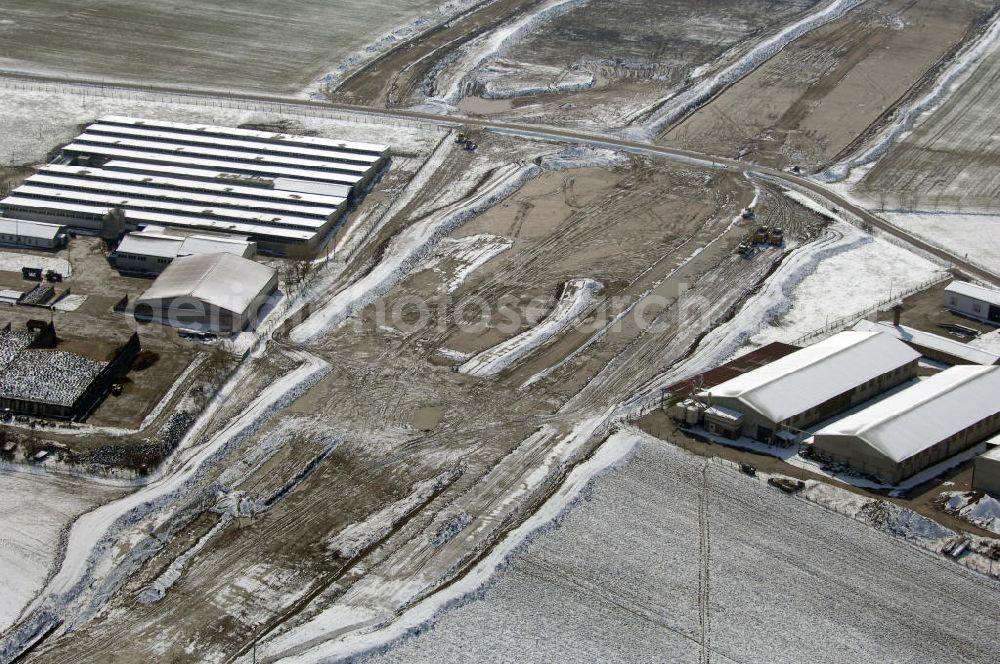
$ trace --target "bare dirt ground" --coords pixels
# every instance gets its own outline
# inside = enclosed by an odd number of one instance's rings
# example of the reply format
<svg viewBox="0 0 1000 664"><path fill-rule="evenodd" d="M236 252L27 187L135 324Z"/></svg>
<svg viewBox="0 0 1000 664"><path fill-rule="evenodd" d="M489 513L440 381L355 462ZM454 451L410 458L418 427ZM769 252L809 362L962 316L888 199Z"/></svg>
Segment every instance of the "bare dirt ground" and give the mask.
<svg viewBox="0 0 1000 664"><path fill-rule="evenodd" d="M663 143L784 168L795 164L810 172L828 163L905 96L940 59L957 47L988 13L989 5L976 1L943 4L931 1L894 0L887 2L869 2L842 19L815 30L794 43L661 137Z"/></svg>
<svg viewBox="0 0 1000 664"><path fill-rule="evenodd" d="M507 295L546 294L571 277L585 275L605 281L621 308L648 299L661 326L650 330L631 324L610 332L529 389L517 389L532 373L550 368L589 336L571 331L566 347L533 355L526 363L489 379L472 378L451 370L438 351L458 345L479 349L463 332L453 309L430 319L418 331L385 324L379 312L438 294L450 275L419 271L310 349L331 364L333 371L244 450L278 444L281 451L231 487L260 501L334 440L336 445L289 494L252 520L227 523L187 565L179 582L158 602L146 604L138 599L175 558L219 523L218 515L205 511L207 496L191 503L189 516L163 533L164 546L130 578L103 621L51 643L37 659L63 662L107 651L114 642L117 661L139 661L150 657L225 660L276 629L304 623L342 597L374 592L372 568L389 584L424 578L428 591L448 579L503 531L497 527L520 519L505 496L515 479L544 460L563 432L585 415L626 397L684 354L715 318L679 322L677 294L661 300L651 296L682 280L708 300L720 317L767 275L784 254L778 249L748 261L731 253L745 230L729 225L753 196L753 185L745 179L640 161L614 171L600 183L594 170L543 173L498 207L455 232L454 237L496 232L514 238L514 246L464 282L454 299L476 296L493 303ZM392 523L366 545L364 555L341 558L331 546L332 538L347 526L365 520L387 504L404 499L416 484L443 476L449 478L412 513ZM468 168L471 156L457 150L408 208L412 210L456 194L453 174ZM434 536L457 512L471 515L466 537L434 544ZM482 136L478 159L526 151L506 138ZM806 240L818 230L812 215L795 218L787 208L789 239ZM432 427L412 425L429 408L440 418ZM718 237L698 261L690 254ZM705 200L697 194L709 187L720 193ZM761 214L782 196L761 200ZM523 440L551 430L527 448Z"/></svg>
<svg viewBox="0 0 1000 664"><path fill-rule="evenodd" d="M990 138L998 131L995 109L997 101L997 82L1000 77L1000 53L995 49L952 96L874 166L856 187L858 192L884 209L905 212L936 211L997 212L997 152Z"/></svg>
<svg viewBox="0 0 1000 664"><path fill-rule="evenodd" d="M487 131L475 136L477 151L462 151L444 132L412 126L389 171L337 239L338 254L317 269L298 314L248 355L218 398L196 404L205 414L177 452L135 492L87 516L93 531L68 536L66 563L20 631L6 631L0 652L22 652L28 640L43 635L22 659L37 662L262 661L350 659L353 639L386 639L404 612L468 583L472 592L494 574L475 566L508 550L507 536L545 512L577 469L598 457L613 426L654 409L658 385L716 365L745 343L750 327L768 322L794 259L809 257L832 235L826 221L785 197L781 187L736 172L630 156L611 167L594 165L585 150L577 169L549 170L544 158L566 146ZM907 647L938 661L954 651L971 660L977 651L976 618L964 621L967 632L941 628L931 596L941 588L995 603L995 594L972 583L969 574L856 526L846 546L838 521L789 509L780 495L751 490L692 462L647 457L640 480L650 495L663 492L648 474L674 476L685 501L659 521L668 557L693 557L673 587L694 610L672 631L689 657L699 647L707 662L713 613L729 643L740 643L746 621L734 608L749 605L757 625L769 622L772 609L810 624L809 653L822 653L831 642L855 649L849 637L874 614L886 631L907 629ZM643 62L600 63L596 90L500 104L499 112L526 121L606 128L664 94L675 79L723 53L730 57L817 4L811 2L729 3L716 15L704 4L635 1L567 12L506 52L524 60L533 48L549 66L571 66L597 42ZM332 93L336 99L393 106L412 103L436 91L438 68L461 46L539 5L537 0L499 0L383 57ZM487 376L460 371L468 357L531 334L559 310L569 282L599 282L572 321L519 360ZM904 44L876 21L857 46L842 24L814 37L858 70L896 60L860 57ZM919 625L940 625L928 641L865 583L876 575L920 605ZM297 86L306 69L289 63L312 55L287 51L274 57L272 71L241 75L249 86L284 75ZM783 228L786 242L743 257L733 250L759 223ZM711 558L709 512L725 510L732 556ZM95 269L79 281L82 288L128 291L138 285ZM95 294L77 313L82 326L97 331L108 305ZM482 238L500 248L484 262L449 252ZM856 558L878 550L886 559L855 580ZM316 16L300 38L314 46L330 37ZM60 111L75 117L106 111L107 100L89 101L84 114L65 101ZM464 302L487 306L485 326L471 328ZM937 16L922 4L880 3L914 17ZM397 128L375 122L351 130L390 138ZM783 628L769 635L783 656L796 653ZM727 580L714 606L707 585L710 572ZM114 439L109 442L155 443L154 433L132 433ZM536 560L541 578L567 578L540 556ZM864 613L826 599L863 596ZM164 428L168 414L191 394L179 394L153 425ZM215 111L206 116L246 122L248 113ZM71 248L83 262L99 260L92 247ZM739 213L756 199L756 221L742 221ZM794 575L794 604L788 605L784 575ZM633 513L637 504L619 496L617 508ZM168 371L176 365L161 360L144 371ZM916 60L926 62L944 42L936 42ZM45 431L54 441L71 440L68 433ZM760 521L763 541L745 526ZM603 534L605 554L619 542ZM853 80L842 70L826 82ZM177 337L157 339L168 352ZM205 112L194 104L177 117ZM317 123L335 134L344 125Z"/></svg>

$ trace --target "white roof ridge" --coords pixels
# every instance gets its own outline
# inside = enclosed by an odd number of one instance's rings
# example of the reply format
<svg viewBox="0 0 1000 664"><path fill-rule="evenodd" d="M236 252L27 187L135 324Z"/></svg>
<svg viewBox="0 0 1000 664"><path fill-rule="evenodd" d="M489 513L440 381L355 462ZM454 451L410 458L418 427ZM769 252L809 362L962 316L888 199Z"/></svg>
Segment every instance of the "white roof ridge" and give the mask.
<svg viewBox="0 0 1000 664"><path fill-rule="evenodd" d="M860 338L855 344L830 347L827 352L809 357L806 362L783 369L781 373L766 379L760 384L764 385L769 384L781 379L788 375L829 360L830 358L838 356L859 345L867 342L871 339L882 333L877 331L859 332L858 335L864 335L864 338ZM840 334L847 334L847 332L843 332Z"/></svg>
<svg viewBox="0 0 1000 664"><path fill-rule="evenodd" d="M940 376L954 379L947 381L943 378L936 382L946 383L939 386L935 384L933 391L928 389L926 394L915 400L911 400L903 407L881 415L855 430L857 434L869 432L887 422L905 415L939 398L945 393L958 388L986 373L996 368L992 366L972 365L963 365L953 367L930 378L934 379ZM893 394L886 398L887 401L898 395L905 395L908 390L918 388L928 383L918 381L918 383Z"/></svg>

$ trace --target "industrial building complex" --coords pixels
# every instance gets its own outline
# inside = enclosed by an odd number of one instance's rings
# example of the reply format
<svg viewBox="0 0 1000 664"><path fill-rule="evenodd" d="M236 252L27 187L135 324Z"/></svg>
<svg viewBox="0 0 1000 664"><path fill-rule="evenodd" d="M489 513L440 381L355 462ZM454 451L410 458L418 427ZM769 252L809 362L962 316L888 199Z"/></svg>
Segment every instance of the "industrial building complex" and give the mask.
<svg viewBox="0 0 1000 664"><path fill-rule="evenodd" d="M236 234L253 242L263 254L304 258L315 253L346 210L349 200L363 191L378 174L388 159L388 146L231 128L164 122L113 116L100 119L62 149L59 160L41 169L0 202L0 211L7 217L52 223L87 231L101 231L110 212L122 211L128 231L151 225Z"/></svg>

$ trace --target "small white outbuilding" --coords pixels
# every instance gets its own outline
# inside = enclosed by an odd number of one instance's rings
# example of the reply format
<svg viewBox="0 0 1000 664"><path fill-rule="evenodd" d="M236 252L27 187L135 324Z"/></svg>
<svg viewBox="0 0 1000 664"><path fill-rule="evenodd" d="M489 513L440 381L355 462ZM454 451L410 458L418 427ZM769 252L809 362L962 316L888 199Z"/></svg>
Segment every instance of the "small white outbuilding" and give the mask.
<svg viewBox="0 0 1000 664"><path fill-rule="evenodd" d="M954 281L945 288L945 305L947 309L964 316L992 324L1000 325L1000 291L980 286L967 282Z"/></svg>

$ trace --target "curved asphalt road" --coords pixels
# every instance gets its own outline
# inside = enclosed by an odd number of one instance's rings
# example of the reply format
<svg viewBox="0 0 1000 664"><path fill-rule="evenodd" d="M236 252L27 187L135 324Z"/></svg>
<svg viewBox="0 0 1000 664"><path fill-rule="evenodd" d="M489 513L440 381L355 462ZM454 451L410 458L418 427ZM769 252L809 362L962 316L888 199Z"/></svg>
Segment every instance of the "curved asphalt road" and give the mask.
<svg viewBox="0 0 1000 664"><path fill-rule="evenodd" d="M1000 286L1000 276L940 247L931 244L888 222L814 180L776 169L687 150L665 147L618 137L567 129L533 126L481 118L411 110L390 110L288 97L161 86L138 85L123 83L108 84L100 81L0 72L0 82L23 82L26 87L83 88L111 96L115 93L167 95L214 105L237 105L244 103L270 108L277 113L293 112L297 109L315 112L321 110L358 114L395 120L426 122L445 126L497 131L526 138L564 142L612 149L689 163L705 167L763 175L787 187L807 190L824 198L832 204L851 213L874 227L903 240L915 247L945 261L971 277Z"/></svg>

